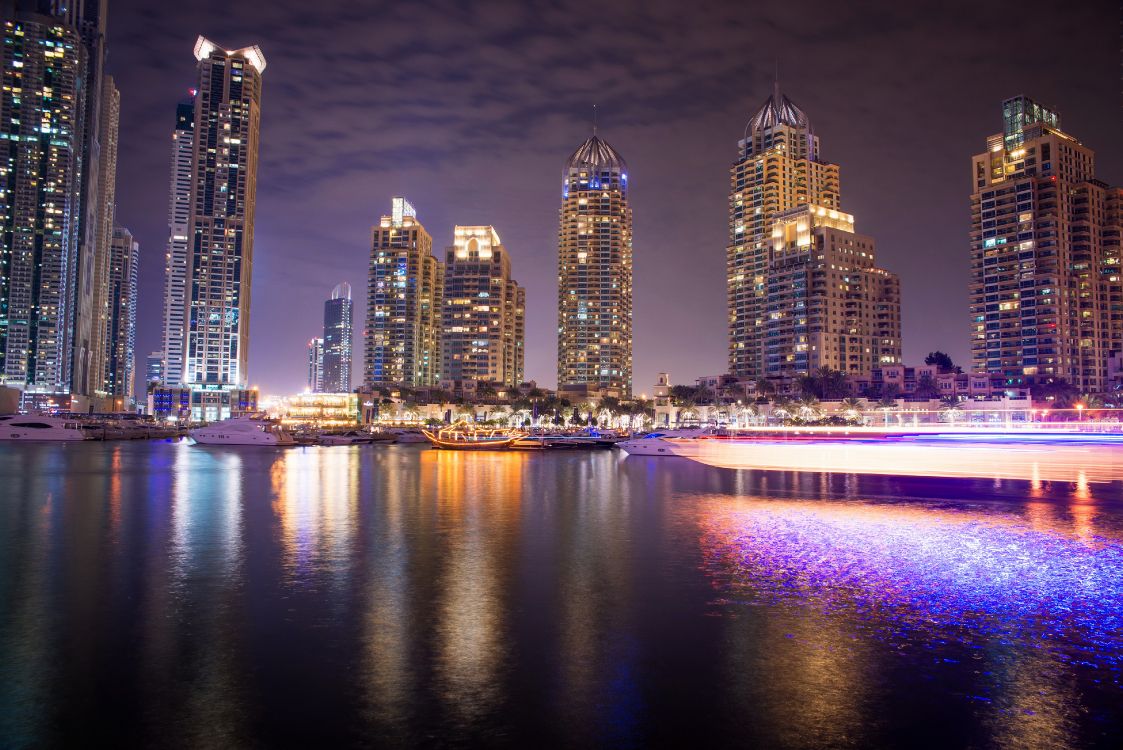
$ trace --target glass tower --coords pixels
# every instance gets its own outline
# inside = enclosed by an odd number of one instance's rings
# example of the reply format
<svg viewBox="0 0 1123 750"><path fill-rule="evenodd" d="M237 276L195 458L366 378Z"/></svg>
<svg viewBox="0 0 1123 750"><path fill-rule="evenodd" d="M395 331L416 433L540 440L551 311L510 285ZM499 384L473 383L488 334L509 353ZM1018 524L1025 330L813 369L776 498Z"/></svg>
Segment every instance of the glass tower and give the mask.
<svg viewBox="0 0 1123 750"><path fill-rule="evenodd" d="M563 172L562 204L559 212L558 259L559 288L558 307L558 388L575 397L631 397L632 380L632 214L628 199L627 166L620 154L593 131L593 135L570 156Z"/></svg>
<svg viewBox="0 0 1123 750"><path fill-rule="evenodd" d="M198 81L195 105L190 218L188 233L188 279L186 291L184 381L192 390L192 418L208 421L226 418L232 414L231 394L246 387L255 205L260 125L262 76L266 62L258 46L225 51L201 36L193 49L198 63Z"/></svg>
<svg viewBox="0 0 1123 750"><path fill-rule="evenodd" d="M352 390L351 381L352 343L352 305L350 284L343 282L335 287L324 306L324 331L322 343L322 377L321 390L334 393L348 393Z"/></svg>

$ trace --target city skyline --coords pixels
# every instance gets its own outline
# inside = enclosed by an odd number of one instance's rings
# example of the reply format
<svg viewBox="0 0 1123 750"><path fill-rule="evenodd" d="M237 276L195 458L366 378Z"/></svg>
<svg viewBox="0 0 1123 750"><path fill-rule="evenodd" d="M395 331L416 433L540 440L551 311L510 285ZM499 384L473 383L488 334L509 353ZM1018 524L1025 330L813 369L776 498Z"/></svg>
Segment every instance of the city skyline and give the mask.
<svg viewBox="0 0 1123 750"><path fill-rule="evenodd" d="M375 127L346 128L351 110L340 109L332 127L293 108L296 94L313 96L299 62L308 58L281 22L290 13L283 4L252 20L235 9L211 32L219 15L210 6L158 16L136 13L156 23L152 34L143 34L121 15L137 10L124 1L113 6L113 72L123 93L123 126L131 131L133 162L123 156L119 221L135 230L143 247L158 247L166 237L152 236L147 194L137 201L137 181L124 175L144 166L147 150L162 149L157 173L167 185L166 125L153 145L136 137L140 112L154 106L158 94L165 111L191 80L158 69L145 71L143 78L169 80L163 91L149 83L138 92L130 56L156 49L174 22L234 44L256 43L268 50L280 93L266 97L260 208L256 274L253 338L271 342L250 356L249 380L270 392L297 392L306 378L298 365L306 337L282 335L280 313L315 316L317 288L341 279L363 279L366 231L390 195L407 195L421 207L430 228L468 222L502 227L505 241L527 253L520 278L528 297L526 376L552 386L554 318L540 303L554 297L556 205L556 163L588 129L593 102L637 179L635 196L636 268L635 392L649 392L656 371L669 370L676 382L726 370L725 301L712 291L723 286L728 166L744 123L771 87L777 57L784 89L813 114L818 131L830 134L824 158L844 165L845 210L860 217L863 231L878 238L879 264L901 275L905 361L912 364L936 347L967 363L968 167L981 133L992 132L994 104L1023 91L1060 109L1070 130L1097 153L1099 177L1117 184L1121 154L1110 133L1116 104L1110 65L1079 76L1076 63L1034 61L1014 71L995 53L979 51L986 81L953 66L937 79L925 73L909 48L921 22L889 13L871 53L903 55L900 79L883 90L869 87L872 72L860 66L832 75L830 86L812 70L822 51L803 61L785 59L777 42L796 28L780 10L778 36L749 57L717 25L744 26L736 11L720 7L713 21L690 20L685 45L696 49L701 32L714 32L717 43L705 58L713 79L701 80L696 65L660 83L625 77L635 88L621 94L619 80L590 88L561 79L553 103L524 90L497 111L465 112L465 97L500 73L491 60L465 74L460 90L424 69L451 72L421 55L426 68L404 65L373 83L371 102L397 78L415 76L419 87L402 111ZM418 108L458 111L461 117L491 123L514 117L510 127L490 126L477 135L453 126L444 145L421 137L428 132ZM1060 42L1107 59L1113 36L1087 22L1098 9L1083 8L1061 22L1073 31ZM151 311L160 298L159 270L142 259L140 351L161 348L152 334ZM485 10L465 23L524 30L523 51L544 40L517 13L498 19ZM946 46L979 48L980 37L950 12L924 20L962 33ZM328 8L323 19L301 32L314 40L337 13ZM550 36L565 40L574 31L556 17ZM380 70L377 56L359 54L353 62ZM585 73L604 71L609 62L581 62ZM684 84L695 84L692 107L684 111ZM927 176L921 191L907 172L919 169ZM643 59L624 69L641 71L656 64ZM1027 45L1041 31L1026 22ZM629 37L628 47L643 51L643 42ZM339 249L308 254L309 245ZM865 32L848 26L849 41ZM431 45L444 36L438 27Z"/></svg>

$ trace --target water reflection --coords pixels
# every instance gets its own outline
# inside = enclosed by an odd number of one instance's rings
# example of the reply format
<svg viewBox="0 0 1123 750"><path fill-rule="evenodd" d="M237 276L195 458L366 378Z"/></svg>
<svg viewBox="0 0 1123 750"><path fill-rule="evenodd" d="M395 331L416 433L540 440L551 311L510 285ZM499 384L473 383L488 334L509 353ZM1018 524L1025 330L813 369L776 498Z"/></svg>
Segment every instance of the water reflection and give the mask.
<svg viewBox="0 0 1123 750"><path fill-rule="evenodd" d="M846 502L796 502L756 499L705 498L699 526L707 573L720 596L717 605L734 609L729 628L733 648L752 648L740 640L761 638L759 631L747 630L736 610L746 605L774 607L781 614L765 623L774 630L764 641L783 644L779 634L792 643L777 656L791 668L775 669L776 689L807 706L810 722L792 728L797 744L836 733L840 741L863 715L853 709L871 681L871 638L895 650L931 650L934 664L959 661L941 653L963 647L987 680L973 699L999 747L1061 747L1076 742L1075 717L1080 702L1073 690L1072 668L1090 669L1118 686L1123 652L1123 547L1116 527L1098 530L1096 514L1078 491L1074 506L1027 503L1024 515L982 514L961 509ZM759 706L760 696L742 689Z"/></svg>
<svg viewBox="0 0 1123 750"><path fill-rule="evenodd" d="M904 745L918 723L932 726L932 741L948 746L1063 746L1123 732L1117 716L1123 625L1123 510L1109 485L1002 480L955 484L840 474L724 471L677 459L625 460L610 453L476 455L399 446L239 450L168 443L0 447L0 745L421 745L434 743L591 746L691 745L836 746Z"/></svg>

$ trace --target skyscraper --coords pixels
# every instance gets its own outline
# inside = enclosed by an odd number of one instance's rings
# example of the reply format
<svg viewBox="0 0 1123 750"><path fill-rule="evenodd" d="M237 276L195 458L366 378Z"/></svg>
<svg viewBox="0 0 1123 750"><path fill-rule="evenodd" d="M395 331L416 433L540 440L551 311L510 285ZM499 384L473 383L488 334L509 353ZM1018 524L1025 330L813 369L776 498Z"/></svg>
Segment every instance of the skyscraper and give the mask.
<svg viewBox="0 0 1123 750"><path fill-rule="evenodd" d="M102 82L100 116L98 160L98 206L95 247L106 248L107 252L97 252L94 259L92 340L103 342L102 346L92 348L90 359L91 383L89 393L110 399L112 403L106 405L114 408L118 406L115 389L110 380L110 365L106 358L111 350L115 333L111 328L114 316L111 274L117 248L115 244L116 174L120 104L120 94L111 76L105 76Z"/></svg>
<svg viewBox="0 0 1123 750"><path fill-rule="evenodd" d="M859 375L901 361L900 290L897 276L876 266L873 238L854 233L854 216L840 211L839 166L820 160L819 141L806 114L779 91L779 85L748 124L739 145L740 155L731 172L730 243L727 260L730 319L730 370L737 377L794 378L825 367Z"/></svg>
<svg viewBox="0 0 1123 750"><path fill-rule="evenodd" d="M106 269L101 257L109 248L97 246L99 219L105 211L98 174L106 0L88 0L67 4L20 1L0 4L3 39L0 103L0 128L5 156L0 162L0 223L0 380L28 392L57 393L86 397L101 383L95 355L104 343L97 339L105 309L95 305L95 293L101 285L97 269ZM89 401L72 401L69 407L84 410Z"/></svg>
<svg viewBox="0 0 1123 750"><path fill-rule="evenodd" d="M523 381L525 313L525 290L512 278L510 258L493 226L457 226L454 230L454 243L447 250L444 274L443 328L441 341L442 377L449 380L472 380L516 386Z"/></svg>
<svg viewBox="0 0 1123 750"><path fill-rule="evenodd" d="M414 207L402 197L394 197L390 215L381 217L379 226L373 227L368 282L368 302L365 333L364 380L368 386L399 384L414 387L429 387L438 385L441 375L440 335L443 280L443 267L432 254L432 237L417 219Z"/></svg>
<svg viewBox="0 0 1123 750"><path fill-rule="evenodd" d="M193 49L198 63L198 82L195 106L195 136L193 148L185 327L184 381L192 390L192 418L210 421L227 417L234 411L233 393L246 388L255 204L258 161L262 76L266 62L258 46L225 51L201 36Z"/></svg>
<svg viewBox="0 0 1123 750"><path fill-rule="evenodd" d="M129 409L134 396L135 340L137 301L137 280L139 253L139 246L128 229L117 227L113 230L109 265L108 292L109 313L106 338L105 365L105 388L115 410Z"/></svg>
<svg viewBox="0 0 1123 750"><path fill-rule="evenodd" d="M599 396L630 397L632 385L632 215L628 200L627 166L619 153L595 134L595 133L568 158L563 174L562 204L559 212L558 389L576 397Z"/></svg>
<svg viewBox="0 0 1123 750"><path fill-rule="evenodd" d="M324 339L318 337L310 340L308 346L308 391L318 393L325 391L323 386L324 378Z"/></svg>
<svg viewBox="0 0 1123 750"><path fill-rule="evenodd" d="M806 114L781 92L777 83L772 94L748 123L738 147L738 158L731 169L731 190L729 202L730 243L727 250L727 282L729 325L729 371L742 379L765 375L766 348L764 336L768 290L768 267L772 251L771 235L777 214L807 204L837 212L840 203L838 166L821 160L818 139Z"/></svg>
<svg viewBox="0 0 1123 750"><path fill-rule="evenodd" d="M146 386L149 387L160 384L164 381L163 371L165 359L164 351L155 351L148 354L146 361Z"/></svg>
<svg viewBox="0 0 1123 750"><path fill-rule="evenodd" d="M172 134L172 150L168 221L168 237L166 246L163 341L165 361L163 369L163 381L166 385L177 386L183 383L186 300L189 226L191 213L192 163L194 148L194 129L195 103L193 94L177 104L175 125Z"/></svg>
<svg viewBox="0 0 1123 750"><path fill-rule="evenodd" d="M324 327L322 365L322 390L326 392L341 393L348 393L352 390L351 379L352 345L352 305L350 284L343 282L335 287L324 306Z"/></svg>
<svg viewBox="0 0 1123 750"><path fill-rule="evenodd" d="M1003 130L987 138L987 150L972 159L970 303L972 366L1012 386L1023 386L1063 379L1085 392L1106 391L1108 361L1112 351L1123 351L1123 289L1120 239L1123 228L1123 189L1110 187L1095 178L1094 152L1060 129L1059 113L1022 95L1002 102Z"/></svg>

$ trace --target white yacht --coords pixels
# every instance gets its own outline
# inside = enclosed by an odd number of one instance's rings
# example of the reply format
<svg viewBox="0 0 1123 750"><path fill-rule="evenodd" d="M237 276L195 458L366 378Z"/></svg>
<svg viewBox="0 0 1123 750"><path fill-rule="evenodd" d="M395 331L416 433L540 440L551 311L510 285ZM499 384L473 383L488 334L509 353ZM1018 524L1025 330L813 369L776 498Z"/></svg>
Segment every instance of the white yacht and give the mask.
<svg viewBox="0 0 1123 750"><path fill-rule="evenodd" d="M395 442L400 443L427 443L428 439L419 428L392 428L386 431L388 434L393 436Z"/></svg>
<svg viewBox="0 0 1123 750"><path fill-rule="evenodd" d="M206 445L250 445L273 446L291 446L296 444L294 438L281 425L270 421L244 416L228 419L188 431L189 435L196 443Z"/></svg>
<svg viewBox="0 0 1123 750"><path fill-rule="evenodd" d="M674 440L679 446L688 441L712 436L716 434L716 430L703 428L688 428L684 429L668 429L649 433L629 440L616 443L617 446L629 455L646 456L668 456L683 455L684 451L680 446L677 454L671 447L668 439Z"/></svg>
<svg viewBox="0 0 1123 750"><path fill-rule="evenodd" d="M43 415L2 415L0 419L0 440L21 441L78 441L94 439L94 435L88 433L77 420Z"/></svg>

